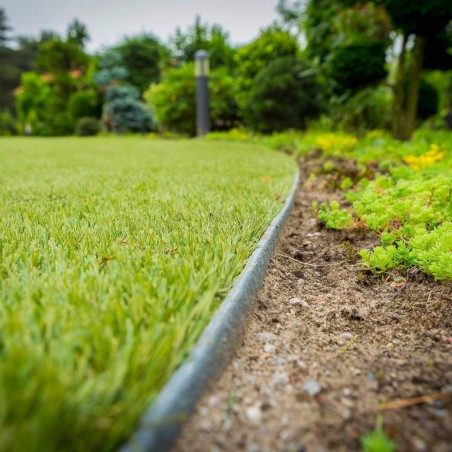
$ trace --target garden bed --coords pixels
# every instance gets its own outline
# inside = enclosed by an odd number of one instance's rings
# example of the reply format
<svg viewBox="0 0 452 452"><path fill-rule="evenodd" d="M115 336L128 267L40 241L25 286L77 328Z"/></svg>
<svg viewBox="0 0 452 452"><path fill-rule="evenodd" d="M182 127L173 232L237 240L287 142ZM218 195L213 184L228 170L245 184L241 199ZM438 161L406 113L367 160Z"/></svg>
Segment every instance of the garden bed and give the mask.
<svg viewBox="0 0 452 452"><path fill-rule="evenodd" d="M53 450L66 448L70 444L71 450L111 450L130 435L139 417L190 350L243 267L264 231L279 210L292 185L295 166L291 159L257 145L187 141L170 142L138 138L90 139L2 139L0 143L2 207L0 223L1 274L0 285L3 307L0 314L1 338L0 390L1 450Z"/></svg>
<svg viewBox="0 0 452 452"><path fill-rule="evenodd" d="M342 201L340 184L331 184L342 173L346 173L357 164L343 157L335 161L336 171L324 171L325 159L318 151L301 160L300 168L304 176L295 205L268 271L257 305L248 323L248 329L235 358L219 380L211 385L175 447L177 451L209 450L286 451L333 450L338 451L359 450L363 440L374 428L379 414L383 417L385 441L397 445L398 450L428 450L443 452L449 450L452 438L449 426L452 422L452 376L450 355L452 318L452 287L450 281L439 282L416 267L397 269L375 275L363 267L359 253L361 249L372 249L381 244L381 235L364 226L335 230L325 228L325 224L317 219L316 205L334 200ZM373 450L394 450L388 447Z"/></svg>

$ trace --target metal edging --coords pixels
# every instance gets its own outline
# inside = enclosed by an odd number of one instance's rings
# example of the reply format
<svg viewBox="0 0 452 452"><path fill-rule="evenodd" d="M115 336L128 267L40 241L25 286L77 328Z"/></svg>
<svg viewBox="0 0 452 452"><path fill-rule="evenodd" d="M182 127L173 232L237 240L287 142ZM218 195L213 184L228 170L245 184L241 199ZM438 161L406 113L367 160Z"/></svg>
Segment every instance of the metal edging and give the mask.
<svg viewBox="0 0 452 452"><path fill-rule="evenodd" d="M233 351L243 321L250 307L255 300L263 282L265 272L282 229L290 213L295 197L299 181L299 174L297 171L292 189L287 198L283 208L272 222L260 240L257 248L253 253L225 299L203 332L187 359L175 372L140 420L139 425L129 441L118 452L163 452L169 450L179 433L183 423L190 415L201 396L208 381L216 375Z"/></svg>

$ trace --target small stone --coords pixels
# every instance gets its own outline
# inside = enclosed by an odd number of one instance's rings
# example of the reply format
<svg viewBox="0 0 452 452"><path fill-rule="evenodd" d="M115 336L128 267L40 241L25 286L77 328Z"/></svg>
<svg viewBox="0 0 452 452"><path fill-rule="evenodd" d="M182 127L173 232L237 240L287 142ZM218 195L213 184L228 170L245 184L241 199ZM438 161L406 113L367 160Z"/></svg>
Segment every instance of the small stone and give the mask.
<svg viewBox="0 0 452 452"><path fill-rule="evenodd" d="M250 421L256 424L258 424L261 420L261 415L260 404L255 404L247 409L246 411L246 415Z"/></svg>
<svg viewBox="0 0 452 452"><path fill-rule="evenodd" d="M219 402L219 401L218 397L214 396L210 396L208 400L209 407L210 406L217 406Z"/></svg>
<svg viewBox="0 0 452 452"><path fill-rule="evenodd" d="M350 410L346 409L344 409L341 413L342 418L347 421L351 419L352 416Z"/></svg>
<svg viewBox="0 0 452 452"><path fill-rule="evenodd" d="M231 429L233 425L232 419L228 418L224 420L223 424L223 428L227 431Z"/></svg>
<svg viewBox="0 0 452 452"><path fill-rule="evenodd" d="M394 339L393 338L392 343L395 345L399 345L400 344L400 340Z"/></svg>
<svg viewBox="0 0 452 452"><path fill-rule="evenodd" d="M412 440L413 449L418 452L423 452L427 450L427 445L424 441L419 438L415 437L413 437Z"/></svg>
<svg viewBox="0 0 452 452"><path fill-rule="evenodd" d="M268 332L260 332L262 333L257 333L256 336L258 339L264 342L270 342L273 340L277 339L277 337L274 333Z"/></svg>
<svg viewBox="0 0 452 452"><path fill-rule="evenodd" d="M301 299L297 297L296 297L289 299L289 304L294 305L298 305L307 308L311 307L310 306L306 301Z"/></svg>
<svg viewBox="0 0 452 452"><path fill-rule="evenodd" d="M201 430L206 431L210 431L211 427L211 425L210 420L206 419L202 419L200 423Z"/></svg>
<svg viewBox="0 0 452 452"><path fill-rule="evenodd" d="M267 361L269 365L274 366L284 366L282 365L286 364L286 359L282 357L273 357L275 358L271 358Z"/></svg>
<svg viewBox="0 0 452 452"><path fill-rule="evenodd" d="M434 412L437 416L442 417L443 417L447 416L448 412L446 409L435 409Z"/></svg>
<svg viewBox="0 0 452 452"><path fill-rule="evenodd" d="M317 380L311 380L309 381L303 385L303 390L307 393L312 396L314 396L318 395L321 391L321 387Z"/></svg>
<svg viewBox="0 0 452 452"><path fill-rule="evenodd" d="M442 387L441 392L445 394L449 394L452 393L452 385L447 385Z"/></svg>
<svg viewBox="0 0 452 452"><path fill-rule="evenodd" d="M351 390L348 388L344 388L343 393L344 396L349 397L351 394Z"/></svg>
<svg viewBox="0 0 452 452"><path fill-rule="evenodd" d="M390 350L394 348L394 344L391 342L389 342L386 346L387 349Z"/></svg>
<svg viewBox="0 0 452 452"><path fill-rule="evenodd" d="M432 405L437 408L443 408L444 406L443 402L440 400L434 400L430 402L431 404Z"/></svg>
<svg viewBox="0 0 452 452"><path fill-rule="evenodd" d="M341 399L341 403L344 407L353 408L354 406L354 402L348 398L342 397Z"/></svg>
<svg viewBox="0 0 452 452"><path fill-rule="evenodd" d="M367 380L370 381L376 381L376 377L374 373L370 372L367 375Z"/></svg>
<svg viewBox="0 0 452 452"><path fill-rule="evenodd" d="M275 346L269 343L265 343L263 349L265 353L274 354L276 349L275 350Z"/></svg>
<svg viewBox="0 0 452 452"><path fill-rule="evenodd" d="M287 385L289 382L289 378L287 373L283 372L282 373L278 373L274 375L272 381L274 386L280 386Z"/></svg>
<svg viewBox="0 0 452 452"><path fill-rule="evenodd" d="M261 449L259 445L254 443L253 443L246 447L246 452L260 452Z"/></svg>
<svg viewBox="0 0 452 452"><path fill-rule="evenodd" d="M342 338L343 337L347 339L352 339L354 337L353 334L349 333L350 332L346 332L342 334Z"/></svg>
<svg viewBox="0 0 452 452"><path fill-rule="evenodd" d="M321 235L321 233L319 232L316 232L312 233L307 233L306 236L309 237L316 237Z"/></svg>

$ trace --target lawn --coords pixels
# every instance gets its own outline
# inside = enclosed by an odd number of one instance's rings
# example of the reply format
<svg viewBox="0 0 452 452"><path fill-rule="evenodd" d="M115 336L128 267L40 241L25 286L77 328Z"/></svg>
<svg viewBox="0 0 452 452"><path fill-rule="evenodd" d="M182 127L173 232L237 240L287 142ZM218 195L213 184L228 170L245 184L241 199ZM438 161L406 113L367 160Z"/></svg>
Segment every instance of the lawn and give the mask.
<svg viewBox="0 0 452 452"><path fill-rule="evenodd" d="M138 418L191 348L239 273L291 188L296 167L293 159L257 144L205 142L196 140L164 141L130 137L122 138L0 139L0 288L2 307L0 315L0 450L34 451L71 450L112 450L131 433Z"/></svg>

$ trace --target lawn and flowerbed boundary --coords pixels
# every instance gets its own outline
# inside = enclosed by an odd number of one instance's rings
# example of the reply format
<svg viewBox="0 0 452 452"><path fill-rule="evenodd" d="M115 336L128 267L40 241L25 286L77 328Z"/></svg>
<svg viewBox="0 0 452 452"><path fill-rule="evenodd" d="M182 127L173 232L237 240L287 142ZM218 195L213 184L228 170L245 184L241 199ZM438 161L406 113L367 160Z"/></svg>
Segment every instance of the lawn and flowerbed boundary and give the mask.
<svg viewBox="0 0 452 452"><path fill-rule="evenodd" d="M180 432L182 425L190 415L201 396L207 383L212 380L227 363L233 352L244 326L244 321L260 290L267 266L271 258L279 236L291 210L299 182L299 177L297 172L293 187L286 200L283 208L271 224L261 239L258 246L251 256L242 272L215 315L205 329L193 350L182 365L175 372L141 420L139 428L121 452L168 451Z"/></svg>

